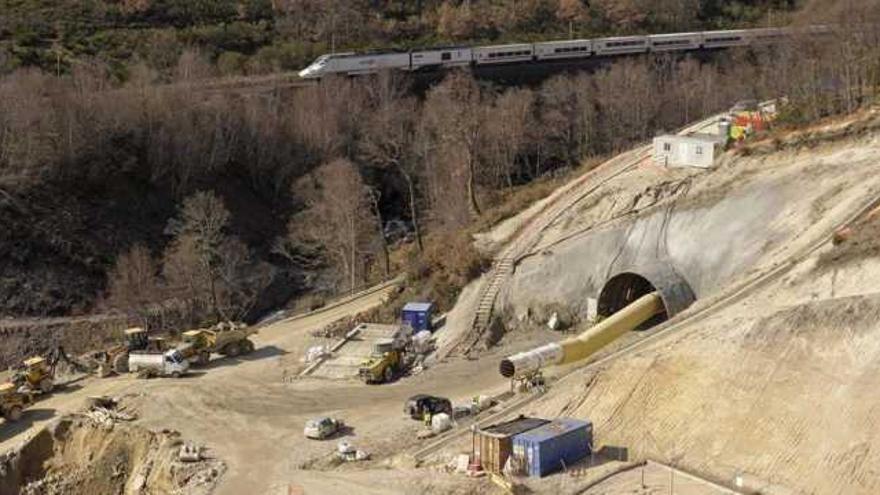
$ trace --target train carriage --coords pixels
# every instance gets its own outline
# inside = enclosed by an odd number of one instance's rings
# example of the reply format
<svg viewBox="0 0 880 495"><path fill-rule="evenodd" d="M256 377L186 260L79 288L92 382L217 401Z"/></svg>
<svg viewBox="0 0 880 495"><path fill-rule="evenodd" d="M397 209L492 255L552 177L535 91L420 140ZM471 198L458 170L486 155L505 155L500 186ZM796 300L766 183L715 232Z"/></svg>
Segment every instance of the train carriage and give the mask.
<svg viewBox="0 0 880 495"><path fill-rule="evenodd" d="M703 32L703 48L720 48L738 46L744 46L749 44L749 30L730 30L728 31L713 31Z"/></svg>
<svg viewBox="0 0 880 495"><path fill-rule="evenodd" d="M651 52L658 52L684 50L695 50L701 47L703 39L702 33L686 33L666 34L654 35L648 36L649 45Z"/></svg>
<svg viewBox="0 0 880 495"><path fill-rule="evenodd" d="M625 37L620 37L604 38L593 40L593 47L595 55L631 54L629 53L643 53L648 51L648 37L644 36L629 36Z"/></svg>
<svg viewBox="0 0 880 495"><path fill-rule="evenodd" d="M593 45L591 40L580 39L582 40L572 40L545 42L534 43L534 55L537 60L545 60L590 57L592 55Z"/></svg>
<svg viewBox="0 0 880 495"><path fill-rule="evenodd" d="M452 67L469 65L472 61L472 49L469 47L440 47L434 48L414 50L411 54L411 71L434 67Z"/></svg>
<svg viewBox="0 0 880 495"><path fill-rule="evenodd" d="M473 48L473 59L475 63L480 65L487 64L495 64L530 61L533 60L533 44L511 44L507 45L486 46Z"/></svg>

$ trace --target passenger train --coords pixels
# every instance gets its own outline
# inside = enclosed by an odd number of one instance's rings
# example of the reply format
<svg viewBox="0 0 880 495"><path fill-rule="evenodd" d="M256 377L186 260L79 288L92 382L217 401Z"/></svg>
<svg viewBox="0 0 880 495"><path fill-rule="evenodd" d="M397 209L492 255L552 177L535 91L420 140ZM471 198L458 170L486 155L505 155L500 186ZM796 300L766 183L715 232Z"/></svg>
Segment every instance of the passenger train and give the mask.
<svg viewBox="0 0 880 495"><path fill-rule="evenodd" d="M762 29L716 31L586 39L471 47L467 46L440 47L417 49L407 52L347 53L323 55L298 74L303 78L318 78L331 74L354 75L374 73L383 70L419 71L437 68L544 61L654 52L665 52L724 48L777 42L794 32L788 28L768 28ZM827 32L827 28L813 27L810 32Z"/></svg>

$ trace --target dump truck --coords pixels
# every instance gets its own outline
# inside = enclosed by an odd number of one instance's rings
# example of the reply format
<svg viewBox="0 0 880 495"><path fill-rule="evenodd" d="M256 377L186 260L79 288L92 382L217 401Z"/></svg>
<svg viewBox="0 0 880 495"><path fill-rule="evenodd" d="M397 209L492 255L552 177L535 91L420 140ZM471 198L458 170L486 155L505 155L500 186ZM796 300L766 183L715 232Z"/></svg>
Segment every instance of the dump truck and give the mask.
<svg viewBox="0 0 880 495"><path fill-rule="evenodd" d="M0 414L8 421L17 421L21 418L23 411L31 405L34 401L33 396L29 393L20 391L15 383L9 382L0 384Z"/></svg>
<svg viewBox="0 0 880 495"><path fill-rule="evenodd" d="M388 338L378 340L374 343L370 358L362 363L359 369L359 376L366 383L383 383L391 381L403 367L403 349L395 344L395 339Z"/></svg>
<svg viewBox="0 0 880 495"><path fill-rule="evenodd" d="M254 343L248 337L256 333L255 329L234 326L227 329L202 329L186 331L182 335L184 342L176 347L186 359L198 365L204 365L209 363L211 353L219 353L226 356L233 357L243 354L250 354L255 348Z"/></svg>
<svg viewBox="0 0 880 495"><path fill-rule="evenodd" d="M176 348L163 352L139 351L130 353L128 361L129 370L140 375L153 376L170 376L176 378L185 374L189 368L189 363Z"/></svg>

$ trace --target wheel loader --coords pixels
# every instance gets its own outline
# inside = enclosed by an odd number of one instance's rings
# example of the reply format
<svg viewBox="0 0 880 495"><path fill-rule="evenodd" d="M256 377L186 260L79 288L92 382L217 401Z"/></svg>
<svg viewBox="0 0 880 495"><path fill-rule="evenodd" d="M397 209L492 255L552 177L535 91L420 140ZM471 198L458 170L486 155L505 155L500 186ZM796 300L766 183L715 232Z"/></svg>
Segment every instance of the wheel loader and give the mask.
<svg viewBox="0 0 880 495"><path fill-rule="evenodd" d="M17 385L11 382L0 384L0 414L8 421L17 421L21 418L23 411L33 404L34 400L31 394L25 392L19 391Z"/></svg>
<svg viewBox="0 0 880 495"><path fill-rule="evenodd" d="M394 339L379 339L374 343L370 358L362 363L359 369L359 376L366 383L385 383L389 382L402 370L403 364L403 350L396 347Z"/></svg>
<svg viewBox="0 0 880 495"><path fill-rule="evenodd" d="M41 356L36 356L23 361L24 369L16 375L14 381L20 386L24 386L30 391L38 392L44 394L50 393L54 389L55 368L54 364L51 365L46 359Z"/></svg>
<svg viewBox="0 0 880 495"><path fill-rule="evenodd" d="M46 357L36 356L25 360L20 368L14 375L12 380L13 384L27 392L43 394L51 393L55 387L56 370L59 362L63 361L76 371L91 373L89 367L68 356L63 348L59 346Z"/></svg>
<svg viewBox="0 0 880 495"><path fill-rule="evenodd" d="M111 369L118 374L123 374L129 371L128 359L131 352L140 351L148 351L151 346L156 347L161 346L161 342L157 342L149 338L146 330L139 327L136 327L125 330L124 335L125 342L121 344L97 352L93 354L94 359L101 363L101 367L107 370L107 373L101 373L102 376L106 376Z"/></svg>

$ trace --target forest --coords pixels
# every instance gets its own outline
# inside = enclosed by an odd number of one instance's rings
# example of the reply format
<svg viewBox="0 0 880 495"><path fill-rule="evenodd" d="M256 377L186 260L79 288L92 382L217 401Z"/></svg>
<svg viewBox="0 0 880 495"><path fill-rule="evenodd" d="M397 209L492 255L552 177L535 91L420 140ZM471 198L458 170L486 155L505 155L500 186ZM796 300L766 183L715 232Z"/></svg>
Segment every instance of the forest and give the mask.
<svg viewBox="0 0 880 495"><path fill-rule="evenodd" d="M24 67L38 67L57 74L70 72L82 62L101 63L116 82L129 80L134 62L147 63L162 79L171 80L178 58L189 49L198 49L216 73L224 75L252 75L300 68L324 52L413 47L465 42L521 41L631 33L652 33L785 24L798 4L791 0L302 0L4 0L0 9L0 74Z"/></svg>
<svg viewBox="0 0 880 495"><path fill-rule="evenodd" d="M472 247L472 233L516 211L607 156L744 100L785 97L781 125L796 125L855 110L875 101L880 77L880 26L877 6L859 2L863 10L804 7L792 22L835 22L833 34L820 38L795 36L779 46L726 52L710 60L652 55L628 58L599 71L557 75L536 86L502 86L474 78L467 70L453 71L425 92L413 92L407 75L388 73L362 78L323 79L319 85L274 91L258 96L198 91L198 83L217 74L211 56L192 44L163 69L143 59L129 60L125 81L118 80L107 63L88 58L59 73L36 66L18 68L0 79L0 256L0 316L56 316L111 311L139 314L164 308L188 322L251 318L290 301L307 306L404 272L417 295L449 307L462 286L486 267L486 258ZM114 4L143 10L145 19L153 19L153 1ZM441 10L451 3L424 2L422 15ZM364 6L385 4L389 13L398 2L364 2ZM403 20L420 13L405 11Z"/></svg>

